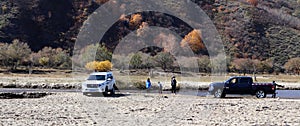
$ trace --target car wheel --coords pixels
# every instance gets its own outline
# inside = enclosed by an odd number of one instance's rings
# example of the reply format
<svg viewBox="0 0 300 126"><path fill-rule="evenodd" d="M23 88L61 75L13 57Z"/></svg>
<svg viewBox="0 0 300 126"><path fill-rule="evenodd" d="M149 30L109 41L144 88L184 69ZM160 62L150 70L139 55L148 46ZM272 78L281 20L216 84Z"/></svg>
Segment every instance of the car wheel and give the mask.
<svg viewBox="0 0 300 126"><path fill-rule="evenodd" d="M226 96L225 95L221 89L217 89L214 93L214 97L218 98L222 98Z"/></svg>
<svg viewBox="0 0 300 126"><path fill-rule="evenodd" d="M115 90L114 86L113 86L110 92L110 94L111 96L115 94Z"/></svg>
<svg viewBox="0 0 300 126"><path fill-rule="evenodd" d="M104 92L103 93L102 92L103 96L107 96L108 94L108 87L106 87Z"/></svg>
<svg viewBox="0 0 300 126"><path fill-rule="evenodd" d="M221 98L225 98L226 94L223 92L221 96Z"/></svg>
<svg viewBox="0 0 300 126"><path fill-rule="evenodd" d="M266 96L266 94L264 90L260 90L256 91L256 97L259 98L265 98Z"/></svg>

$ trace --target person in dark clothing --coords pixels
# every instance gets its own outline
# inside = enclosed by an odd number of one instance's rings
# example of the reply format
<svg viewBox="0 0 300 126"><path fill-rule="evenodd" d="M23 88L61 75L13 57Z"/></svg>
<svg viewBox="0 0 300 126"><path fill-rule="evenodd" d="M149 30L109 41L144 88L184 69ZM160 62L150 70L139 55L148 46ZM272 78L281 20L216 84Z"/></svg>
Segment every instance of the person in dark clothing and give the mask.
<svg viewBox="0 0 300 126"><path fill-rule="evenodd" d="M175 94L176 94L176 84L177 82L174 75L171 80L171 85L172 87L171 92Z"/></svg>
<svg viewBox="0 0 300 126"><path fill-rule="evenodd" d="M276 83L275 82L274 80L273 83L275 91L276 91L276 88L277 86L283 88L284 86L285 85L280 85ZM272 98L275 98L277 93L278 92L274 92L274 95L273 93Z"/></svg>

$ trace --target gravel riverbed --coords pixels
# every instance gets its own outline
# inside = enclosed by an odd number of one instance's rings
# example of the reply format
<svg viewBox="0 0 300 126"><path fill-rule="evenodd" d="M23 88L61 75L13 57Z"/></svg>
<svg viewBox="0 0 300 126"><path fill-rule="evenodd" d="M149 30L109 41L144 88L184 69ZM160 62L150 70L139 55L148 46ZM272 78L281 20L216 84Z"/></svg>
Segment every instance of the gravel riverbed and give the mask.
<svg viewBox="0 0 300 126"><path fill-rule="evenodd" d="M185 95L161 94L133 93L128 93L124 92L113 97L91 97L85 96L77 92L72 93L57 93L40 98L14 99L1 99L0 106L0 125L156 125L242 125L300 125L300 100L294 99L274 99L272 98L258 99L254 97L233 97L222 99L218 99L210 97L204 97Z"/></svg>

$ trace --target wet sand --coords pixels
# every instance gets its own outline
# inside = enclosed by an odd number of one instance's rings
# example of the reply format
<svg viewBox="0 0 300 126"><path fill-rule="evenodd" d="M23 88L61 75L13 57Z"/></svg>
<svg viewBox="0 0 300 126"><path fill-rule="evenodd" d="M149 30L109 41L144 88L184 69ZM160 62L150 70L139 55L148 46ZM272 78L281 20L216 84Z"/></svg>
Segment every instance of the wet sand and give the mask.
<svg viewBox="0 0 300 126"><path fill-rule="evenodd" d="M0 125L87 125L172 125L300 125L300 100L292 99L274 99L272 98L258 99L254 97L233 97L222 99L218 99L210 97L204 97L185 95L162 94L128 93L118 94L114 97L89 97L85 96L80 93L56 93L56 94L36 99L1 99L0 106Z"/></svg>

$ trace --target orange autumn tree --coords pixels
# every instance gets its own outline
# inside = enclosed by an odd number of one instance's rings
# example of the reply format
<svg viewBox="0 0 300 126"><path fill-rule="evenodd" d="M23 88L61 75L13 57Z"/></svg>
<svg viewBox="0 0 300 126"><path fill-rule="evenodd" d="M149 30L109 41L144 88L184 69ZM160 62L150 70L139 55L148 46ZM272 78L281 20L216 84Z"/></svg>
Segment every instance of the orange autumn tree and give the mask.
<svg viewBox="0 0 300 126"><path fill-rule="evenodd" d="M106 60L107 61L100 61L102 62L97 61L93 61L86 64L85 67L87 70L95 71L100 72L104 72L111 71L112 69L112 63L110 61Z"/></svg>
<svg viewBox="0 0 300 126"><path fill-rule="evenodd" d="M192 31L185 36L183 40L182 40L180 44L181 44L181 47L185 47L189 46L193 52L197 53L204 49L205 49L205 45L203 44L201 31L199 30L194 30Z"/></svg>
<svg viewBox="0 0 300 126"><path fill-rule="evenodd" d="M130 22L130 27L131 27L135 28L133 27L137 28L142 22L142 18L143 19L141 14L133 14L130 19L129 24Z"/></svg>

